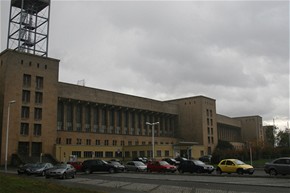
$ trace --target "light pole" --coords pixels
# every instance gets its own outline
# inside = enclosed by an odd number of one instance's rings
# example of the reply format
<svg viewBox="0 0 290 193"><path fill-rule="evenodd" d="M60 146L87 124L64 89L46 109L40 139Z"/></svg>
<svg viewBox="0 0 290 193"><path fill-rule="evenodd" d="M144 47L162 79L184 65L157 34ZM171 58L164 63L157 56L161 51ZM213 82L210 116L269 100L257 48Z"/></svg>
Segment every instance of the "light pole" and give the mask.
<svg viewBox="0 0 290 193"><path fill-rule="evenodd" d="M154 138L154 131L155 133L154 126L160 123L158 122L151 123L147 122L146 121L146 125L148 125L152 126L152 160L154 160L154 143L155 145Z"/></svg>
<svg viewBox="0 0 290 193"><path fill-rule="evenodd" d="M8 139L9 135L9 124L10 112L10 108L11 104L15 103L17 101L13 100L8 102L8 106L7 121L6 136L6 141L5 156L5 173L7 173L7 168L8 152L8 145L9 137Z"/></svg>

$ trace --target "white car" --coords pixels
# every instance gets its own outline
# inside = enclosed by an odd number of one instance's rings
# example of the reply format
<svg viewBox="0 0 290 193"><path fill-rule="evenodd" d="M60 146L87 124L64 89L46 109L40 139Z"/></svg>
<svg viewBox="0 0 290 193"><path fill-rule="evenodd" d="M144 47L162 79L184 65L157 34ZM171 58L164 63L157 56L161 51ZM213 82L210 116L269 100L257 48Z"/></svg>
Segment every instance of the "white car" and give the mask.
<svg viewBox="0 0 290 193"><path fill-rule="evenodd" d="M68 164L59 164L46 171L45 175L47 179L48 178L52 177L55 178L60 178L65 179L69 177L74 178L76 174L76 170L72 165Z"/></svg>
<svg viewBox="0 0 290 193"><path fill-rule="evenodd" d="M125 170L128 171L138 171L136 172L143 171L147 171L147 164L146 166L143 162L139 161L130 161L126 163L125 166Z"/></svg>

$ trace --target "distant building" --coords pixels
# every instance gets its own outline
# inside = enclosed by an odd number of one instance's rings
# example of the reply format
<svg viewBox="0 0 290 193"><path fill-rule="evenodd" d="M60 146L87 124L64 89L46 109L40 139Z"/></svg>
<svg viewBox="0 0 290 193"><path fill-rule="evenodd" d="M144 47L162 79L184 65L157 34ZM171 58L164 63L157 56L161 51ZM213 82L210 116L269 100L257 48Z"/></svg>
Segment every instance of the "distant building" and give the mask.
<svg viewBox="0 0 290 193"><path fill-rule="evenodd" d="M144 157L160 159L166 157L184 156L197 158L204 155L212 154L219 140L229 141L237 148L242 147L245 142L263 142L262 118L258 116L253 116L234 118L216 114L216 100L203 96L197 96L167 101L161 101L109 91L86 87L83 79L76 85L65 83L58 81L59 71L59 59L48 58L48 47L50 7L51 0L27 1L11 0L7 44L7 49L0 54L0 164L4 165L6 154L8 158L8 163L17 164L21 162L39 161L45 158L63 162L71 160L81 160L93 158L110 159L116 158L127 160L137 157ZM6 131L9 131L7 144Z"/></svg>
<svg viewBox="0 0 290 193"><path fill-rule="evenodd" d="M127 160L137 157L152 157L152 127L145 122L160 122L154 126L154 158L184 156L197 158L203 155L212 154L217 144L219 139L231 142L237 147L249 141L263 141L262 117L252 116L232 118L216 114L216 100L203 96L197 96L167 101L161 101L77 85L65 83L58 81L59 67L59 60L11 50L7 49L0 54L0 124L1 164L4 164L8 109L9 101L16 100L15 104L10 104L9 143L8 159L10 164L12 156L15 160L31 157L38 157L42 155L49 155L60 161L67 161L71 158L82 160L95 157L106 159L117 158Z"/></svg>

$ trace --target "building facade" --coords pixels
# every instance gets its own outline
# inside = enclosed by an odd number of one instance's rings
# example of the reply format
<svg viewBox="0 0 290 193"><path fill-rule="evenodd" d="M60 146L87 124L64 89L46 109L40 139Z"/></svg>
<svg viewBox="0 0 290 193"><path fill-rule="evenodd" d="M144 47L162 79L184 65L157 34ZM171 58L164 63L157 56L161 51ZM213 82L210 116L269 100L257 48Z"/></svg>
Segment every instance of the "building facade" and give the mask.
<svg viewBox="0 0 290 193"><path fill-rule="evenodd" d="M5 154L8 153L8 162L11 163L12 157L16 155L20 160L24 157L37 157L48 154L60 161L66 161L73 159L83 160L97 157L103 159L117 158L127 160L137 157L153 157L158 158L182 156L198 158L203 155L212 154L219 139L241 144L249 140L262 140L261 133L262 118L260 116L232 118L216 114L216 100L203 96L197 96L167 101L161 101L130 95L65 83L58 81L59 65L59 60L11 50L7 49L0 54L0 145L1 165L5 162ZM8 152L6 152L6 135L8 129ZM157 123L154 127L145 123ZM13 105L10 101L16 101ZM154 147L154 157L152 151Z"/></svg>

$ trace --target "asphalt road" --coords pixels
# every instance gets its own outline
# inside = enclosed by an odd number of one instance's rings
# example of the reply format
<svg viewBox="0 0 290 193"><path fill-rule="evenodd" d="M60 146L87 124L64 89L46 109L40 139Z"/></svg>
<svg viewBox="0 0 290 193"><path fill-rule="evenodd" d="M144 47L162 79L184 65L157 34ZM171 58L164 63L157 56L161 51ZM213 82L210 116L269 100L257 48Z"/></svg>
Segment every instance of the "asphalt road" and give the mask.
<svg viewBox="0 0 290 193"><path fill-rule="evenodd" d="M138 193L142 192L159 193L233 193L290 193L290 176L282 177L271 177L261 173L261 176L257 175L244 175L240 176L235 174L211 175L183 174L177 174L141 173L114 173L116 174L101 173L85 174L81 173L74 179L59 180L53 179L49 179L51 180L64 185L70 186L81 187L111 193Z"/></svg>

